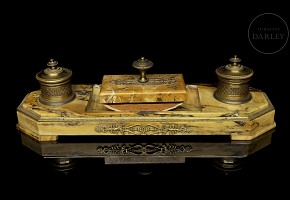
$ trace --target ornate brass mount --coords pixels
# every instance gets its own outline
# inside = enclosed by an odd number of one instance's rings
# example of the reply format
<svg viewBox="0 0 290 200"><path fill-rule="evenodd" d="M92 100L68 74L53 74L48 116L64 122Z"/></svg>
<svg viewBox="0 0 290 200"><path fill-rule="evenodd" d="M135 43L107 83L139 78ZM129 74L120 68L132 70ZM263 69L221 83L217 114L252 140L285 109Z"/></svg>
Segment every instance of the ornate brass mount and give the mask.
<svg viewBox="0 0 290 200"><path fill-rule="evenodd" d="M222 66L216 69L216 73L219 80L218 84L217 89L214 93L214 97L219 101L230 104L240 104L245 103L251 100L253 98L252 97L249 91L249 80L250 82L252 75L253 77L253 70L247 67L240 64L238 63L242 60L235 55L233 58L229 59L232 63L225 66Z"/></svg>
<svg viewBox="0 0 290 200"><path fill-rule="evenodd" d="M132 66L140 71L140 78L137 80L142 83L148 82L148 78L146 76L146 72L149 68L153 67L153 62L149 60L144 58L145 57L141 57L141 59L139 59L133 62Z"/></svg>
<svg viewBox="0 0 290 200"><path fill-rule="evenodd" d="M50 59L50 60L47 64L48 68L45 69L36 74L36 79L39 81L41 89L41 94L39 98L39 102L45 105L54 106L59 106L70 102L75 99L75 94L72 90L70 82L72 74L72 71L66 68L60 67L58 66L58 62L52 59Z"/></svg>

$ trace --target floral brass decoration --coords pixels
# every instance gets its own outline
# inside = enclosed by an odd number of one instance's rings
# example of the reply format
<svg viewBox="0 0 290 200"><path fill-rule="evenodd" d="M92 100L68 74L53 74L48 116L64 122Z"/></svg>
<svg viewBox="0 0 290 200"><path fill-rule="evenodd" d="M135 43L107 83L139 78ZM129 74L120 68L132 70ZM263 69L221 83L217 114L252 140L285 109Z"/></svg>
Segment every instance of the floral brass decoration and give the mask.
<svg viewBox="0 0 290 200"><path fill-rule="evenodd" d="M191 146L187 145L183 145L167 144L169 145L164 144L160 145L152 144L136 144L130 145L122 144L124 145L116 144L115 145L107 146L103 146L97 147L97 153L103 154L124 155L131 155L129 154L136 155L169 155L181 153L186 153L191 152L192 148Z"/></svg>
<svg viewBox="0 0 290 200"><path fill-rule="evenodd" d="M110 132L108 133L115 134L121 134L123 135L130 134L132 135L137 134L146 135L144 134L157 135L171 135L188 133L189 131L188 127L185 125L174 124L154 125L149 124L145 125L138 124L134 125L130 125L120 124L114 123L116 124L100 125L95 128L96 133L97 132L104 133Z"/></svg>
<svg viewBox="0 0 290 200"><path fill-rule="evenodd" d="M149 79L146 85L167 85L176 84L177 82L177 81L173 75L172 77L160 78L153 78ZM144 85L141 83L137 81L139 80L135 79L123 79L125 80L118 79L120 80L115 80L111 81L111 84L120 85Z"/></svg>

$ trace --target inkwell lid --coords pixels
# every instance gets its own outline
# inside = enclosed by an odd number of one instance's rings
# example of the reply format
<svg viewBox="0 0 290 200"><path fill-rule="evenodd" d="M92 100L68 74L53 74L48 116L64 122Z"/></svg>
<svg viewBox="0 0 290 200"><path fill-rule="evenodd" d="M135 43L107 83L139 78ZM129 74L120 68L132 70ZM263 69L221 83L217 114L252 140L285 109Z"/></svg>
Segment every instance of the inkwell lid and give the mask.
<svg viewBox="0 0 290 200"><path fill-rule="evenodd" d="M216 69L216 74L220 77L227 79L247 79L252 77L253 75L253 70L250 68L240 64L238 63L242 60L235 55L233 56L235 57L228 59L232 62L230 64L223 66L220 67Z"/></svg>
<svg viewBox="0 0 290 200"><path fill-rule="evenodd" d="M47 64L48 67L45 69L41 71L36 74L36 78L39 82L46 83L50 83L52 84L64 82L71 78L72 74L72 71L69 69L58 66L58 62L53 59L50 59L50 60Z"/></svg>

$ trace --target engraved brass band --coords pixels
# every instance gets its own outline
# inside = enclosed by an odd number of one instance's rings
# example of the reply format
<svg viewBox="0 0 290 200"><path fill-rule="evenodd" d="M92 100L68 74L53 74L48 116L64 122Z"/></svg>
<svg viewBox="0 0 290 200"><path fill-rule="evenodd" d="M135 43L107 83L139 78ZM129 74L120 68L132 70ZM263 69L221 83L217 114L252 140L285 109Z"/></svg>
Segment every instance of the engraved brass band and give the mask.
<svg viewBox="0 0 290 200"><path fill-rule="evenodd" d="M74 100L75 96L75 94L72 90L70 81L72 76L72 71L66 68L64 68L57 66L58 62L51 59L47 64L48 68L36 74L36 78L39 82L40 84L41 94L39 98L39 102L45 105L54 106L59 106L70 102Z"/></svg>

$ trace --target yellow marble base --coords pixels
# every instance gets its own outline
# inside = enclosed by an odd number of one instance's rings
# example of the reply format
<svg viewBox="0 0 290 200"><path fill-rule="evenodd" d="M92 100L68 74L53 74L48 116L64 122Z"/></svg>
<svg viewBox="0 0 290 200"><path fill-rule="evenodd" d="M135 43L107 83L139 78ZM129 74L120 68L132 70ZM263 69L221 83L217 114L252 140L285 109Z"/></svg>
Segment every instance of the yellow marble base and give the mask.
<svg viewBox="0 0 290 200"><path fill-rule="evenodd" d="M217 101L213 96L216 87L204 85L186 85L187 98L181 105L174 109L169 111L144 111L136 112L114 111L110 110L100 101L99 97L101 86L96 84L94 85L73 85L73 90L77 97L70 103L60 106L47 106L37 102L40 95L40 90L34 91L26 95L17 109L18 122L17 126L23 132L39 141L50 141L57 140L58 136L67 136L76 135L80 136L99 135L198 135L229 135L232 140L251 140L272 129L276 126L274 119L275 110L267 96L264 92L256 90L251 90L252 98L248 103L237 105L231 105Z"/></svg>

